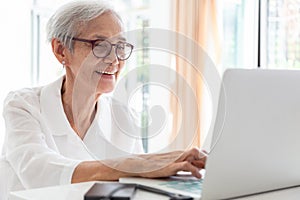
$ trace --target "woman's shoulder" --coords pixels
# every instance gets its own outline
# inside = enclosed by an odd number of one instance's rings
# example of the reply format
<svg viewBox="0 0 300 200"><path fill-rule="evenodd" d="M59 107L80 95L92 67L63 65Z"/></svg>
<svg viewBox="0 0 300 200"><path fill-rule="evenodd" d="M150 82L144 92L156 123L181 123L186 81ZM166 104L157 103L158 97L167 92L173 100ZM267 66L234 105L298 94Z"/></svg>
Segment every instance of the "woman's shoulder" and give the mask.
<svg viewBox="0 0 300 200"><path fill-rule="evenodd" d="M46 89L47 88L52 88L57 89L55 88L60 87L62 80L63 77L60 77L59 79L47 85L35 87L28 88L24 88L17 90L9 92L4 101L4 107L8 105L12 105L15 106L19 104L24 106L25 105L30 105L36 107L38 107L40 103L40 100L42 95L42 91Z"/></svg>
<svg viewBox="0 0 300 200"><path fill-rule="evenodd" d="M4 101L4 107L7 106L11 105L12 106L17 106L20 104L22 105L27 104L38 105L39 103L39 98L41 90L42 87L33 87L31 88L25 88L9 92Z"/></svg>

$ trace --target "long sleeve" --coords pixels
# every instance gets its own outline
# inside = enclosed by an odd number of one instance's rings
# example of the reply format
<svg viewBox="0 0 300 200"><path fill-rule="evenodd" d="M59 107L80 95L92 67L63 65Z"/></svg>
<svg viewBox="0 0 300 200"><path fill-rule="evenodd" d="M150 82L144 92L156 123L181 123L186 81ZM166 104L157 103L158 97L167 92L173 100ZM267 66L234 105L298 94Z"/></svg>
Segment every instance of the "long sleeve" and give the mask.
<svg viewBox="0 0 300 200"><path fill-rule="evenodd" d="M4 146L4 150L6 158L25 188L31 188L70 183L74 169L81 161L67 158L61 155L57 149L55 143L44 122L43 117L40 113L39 98L39 88L35 89L27 89L17 92L10 93L4 103L3 115L5 120L6 130L6 136Z"/></svg>

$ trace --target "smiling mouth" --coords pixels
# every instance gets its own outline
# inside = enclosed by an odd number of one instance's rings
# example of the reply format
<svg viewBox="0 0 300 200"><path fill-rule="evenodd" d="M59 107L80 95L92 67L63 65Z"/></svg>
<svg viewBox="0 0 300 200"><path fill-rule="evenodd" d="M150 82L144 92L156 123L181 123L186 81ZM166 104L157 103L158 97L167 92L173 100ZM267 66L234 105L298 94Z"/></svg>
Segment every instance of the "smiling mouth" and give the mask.
<svg viewBox="0 0 300 200"><path fill-rule="evenodd" d="M108 72L106 71L96 71L97 74L102 75L116 75L117 71Z"/></svg>

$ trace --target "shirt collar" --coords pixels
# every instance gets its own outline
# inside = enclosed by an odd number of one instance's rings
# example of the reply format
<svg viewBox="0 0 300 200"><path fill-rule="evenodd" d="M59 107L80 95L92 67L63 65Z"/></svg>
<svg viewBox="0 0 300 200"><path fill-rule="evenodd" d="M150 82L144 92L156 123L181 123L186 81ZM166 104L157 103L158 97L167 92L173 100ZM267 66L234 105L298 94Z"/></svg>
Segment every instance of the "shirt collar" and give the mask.
<svg viewBox="0 0 300 200"><path fill-rule="evenodd" d="M73 131L70 125L64 112L64 109L62 104L61 95L61 91L62 83L65 77L63 76L59 78L59 79L52 83L43 87L41 90L40 102L41 106L41 113L46 121L47 126L49 127L53 135L64 135L71 131Z"/></svg>

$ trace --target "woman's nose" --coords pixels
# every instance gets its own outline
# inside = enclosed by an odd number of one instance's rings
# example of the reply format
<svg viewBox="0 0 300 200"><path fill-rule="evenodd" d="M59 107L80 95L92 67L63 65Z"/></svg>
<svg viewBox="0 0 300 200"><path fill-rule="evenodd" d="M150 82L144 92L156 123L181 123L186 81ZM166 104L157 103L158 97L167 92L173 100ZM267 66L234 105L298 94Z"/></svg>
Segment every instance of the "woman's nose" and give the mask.
<svg viewBox="0 0 300 200"><path fill-rule="evenodd" d="M112 46L111 50L109 54L110 55L108 55L104 58L104 62L107 63L111 63L115 65L119 64L118 58L116 54L115 48L116 47Z"/></svg>

